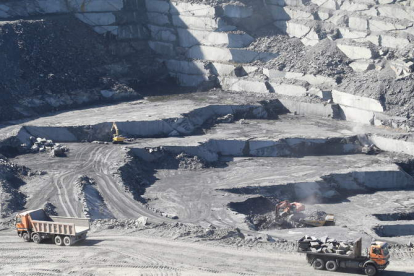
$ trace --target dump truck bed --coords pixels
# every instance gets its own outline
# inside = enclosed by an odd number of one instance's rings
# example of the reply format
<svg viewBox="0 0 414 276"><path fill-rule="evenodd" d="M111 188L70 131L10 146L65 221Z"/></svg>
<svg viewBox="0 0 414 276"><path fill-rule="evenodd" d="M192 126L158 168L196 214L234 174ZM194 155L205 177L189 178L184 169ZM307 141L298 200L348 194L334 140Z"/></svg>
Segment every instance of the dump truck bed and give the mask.
<svg viewBox="0 0 414 276"><path fill-rule="evenodd" d="M34 230L37 232L52 234L75 236L82 235L90 230L89 219L75 218L55 216L47 216L44 212L40 211L35 211L30 213L30 215Z"/></svg>
<svg viewBox="0 0 414 276"><path fill-rule="evenodd" d="M325 252L318 252L312 251L312 242L310 241L298 241L298 252L305 253L308 255L317 256L333 257L338 258L352 260L364 260L367 258L364 256L362 256L362 239L360 238L353 243L353 249L350 254L344 254Z"/></svg>

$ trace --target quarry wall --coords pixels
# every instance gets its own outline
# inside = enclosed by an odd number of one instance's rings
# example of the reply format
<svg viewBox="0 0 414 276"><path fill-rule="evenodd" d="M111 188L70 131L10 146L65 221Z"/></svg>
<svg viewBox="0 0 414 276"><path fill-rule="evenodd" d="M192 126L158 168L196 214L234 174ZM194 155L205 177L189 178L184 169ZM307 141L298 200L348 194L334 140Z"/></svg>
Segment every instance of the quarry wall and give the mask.
<svg viewBox="0 0 414 276"><path fill-rule="evenodd" d="M366 124L383 125L406 129L411 126L406 117L397 112L385 112L391 108L390 100L374 88L361 89L360 82L369 82L377 72L386 71L389 83L401 82L403 86L412 85L412 73L414 66L414 2L410 0L405 1L379 0L296 0L234 1L102 0L23 0L19 1L0 1L0 19L5 20L35 17L47 14L54 15L71 13L99 33L116 37L116 50L121 55L127 53L129 48L121 46L126 42L130 48L131 43L146 44L155 52L168 69L169 74L182 86L211 88L219 86L226 90L261 94L272 93L278 94L291 112L314 115L326 115ZM288 68L274 63L287 52L277 47L264 47L282 35L287 39L299 40L305 54L322 45L328 44L336 54L322 52L315 59L325 59L324 66L317 73L304 67ZM340 68L336 63L345 64L346 69ZM326 112L327 108L335 113Z"/></svg>

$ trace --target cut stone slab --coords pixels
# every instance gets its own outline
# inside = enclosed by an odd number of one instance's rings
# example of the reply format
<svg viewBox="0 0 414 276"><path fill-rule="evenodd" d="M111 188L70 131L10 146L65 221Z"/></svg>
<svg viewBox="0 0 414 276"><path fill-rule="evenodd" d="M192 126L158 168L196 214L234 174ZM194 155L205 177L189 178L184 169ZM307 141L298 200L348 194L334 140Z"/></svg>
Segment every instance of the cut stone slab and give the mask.
<svg viewBox="0 0 414 276"><path fill-rule="evenodd" d="M253 14L253 8L248 6L231 4L225 4L223 7L224 16L231 18L247 18L252 16Z"/></svg>
<svg viewBox="0 0 414 276"><path fill-rule="evenodd" d="M236 76L235 71L236 66L231 64L226 64L214 62L212 64L212 73L218 76L223 76L221 77L228 76Z"/></svg>
<svg viewBox="0 0 414 276"><path fill-rule="evenodd" d="M166 60L165 63L169 71L172 72L181 73L191 75L209 75L209 70L205 69L205 65L203 62L199 61L194 61L172 60Z"/></svg>
<svg viewBox="0 0 414 276"><path fill-rule="evenodd" d="M311 12L307 10L300 7L293 7L288 6L284 7L285 12L289 15L290 19L300 19L298 20L305 19L309 19L314 20L315 18L314 14Z"/></svg>
<svg viewBox="0 0 414 276"><path fill-rule="evenodd" d="M165 14L169 12L170 8L170 4L169 3L165 1L151 0L146 0L145 3L147 11L150 12L165 13Z"/></svg>
<svg viewBox="0 0 414 276"><path fill-rule="evenodd" d="M176 78L178 82L181 86L190 87L196 87L203 83L203 82L208 81L208 76L206 75L185 74L182 73L169 72L171 76Z"/></svg>
<svg viewBox="0 0 414 276"><path fill-rule="evenodd" d="M355 30L347 28L338 28L343 39L350 39L358 41L360 40L363 41L371 41L367 39L366 39L368 35L368 31ZM377 43L373 43L377 45L378 45L378 41Z"/></svg>
<svg viewBox="0 0 414 276"><path fill-rule="evenodd" d="M174 15L190 16L195 17L208 17L212 18L216 16L215 8L211 6L207 5L199 4L195 4L183 2L171 2L170 7L170 13Z"/></svg>
<svg viewBox="0 0 414 276"><path fill-rule="evenodd" d="M75 15L78 19L87 24L92 26L111 25L115 23L116 23L116 18L114 14L115 13L76 13Z"/></svg>
<svg viewBox="0 0 414 276"><path fill-rule="evenodd" d="M109 32L110 33L114 35L118 36L118 32L119 26L97 26L93 27L94 31L98 33L99 34L104 34Z"/></svg>
<svg viewBox="0 0 414 276"><path fill-rule="evenodd" d="M408 7L404 7L400 5L381 5L377 7L377 8L379 15L382 16L397 19L405 19L409 20L414 21L414 14L412 8Z"/></svg>
<svg viewBox="0 0 414 276"><path fill-rule="evenodd" d="M173 25L177 27L197 30L212 31L233 31L237 27L228 25L222 18L208 18L210 17L199 18L191 16L173 15L172 17Z"/></svg>
<svg viewBox="0 0 414 276"><path fill-rule="evenodd" d="M375 69L375 64L372 63L372 61L366 60L360 60L353 62L348 65L356 72L364 72Z"/></svg>
<svg viewBox="0 0 414 276"><path fill-rule="evenodd" d="M364 18L356 17L350 17L349 20L349 26L351 29L362 30L367 30L368 28L368 20Z"/></svg>
<svg viewBox="0 0 414 276"><path fill-rule="evenodd" d="M288 72L282 71L275 69L263 68L263 74L267 76L271 79L278 79L282 78L291 79L302 80L308 82L309 84L316 85L326 84L327 85L333 85L337 84L335 79L319 75L304 74L295 72Z"/></svg>
<svg viewBox="0 0 414 276"><path fill-rule="evenodd" d="M285 95L292 96L296 96L301 97L306 96L307 92L307 90L305 87L297 85L285 84L270 83L270 85L273 89L275 93Z"/></svg>
<svg viewBox="0 0 414 276"><path fill-rule="evenodd" d="M347 12L362 11L367 10L371 7L370 6L364 3L360 3L348 0L345 0L341 6L340 5L340 10L349 11Z"/></svg>
<svg viewBox="0 0 414 276"><path fill-rule="evenodd" d="M292 113L307 116L317 116L329 118L339 118L339 111L337 105L328 104L320 103L308 103L295 100L287 99L282 99L278 100Z"/></svg>
<svg viewBox="0 0 414 276"><path fill-rule="evenodd" d="M270 11L272 16L274 20L279 21L287 21L291 19L289 15L286 11L284 7L277 6L271 5L270 6Z"/></svg>
<svg viewBox="0 0 414 276"><path fill-rule="evenodd" d="M139 24L134 24L130 25L122 25L118 27L118 38L119 40L140 39L145 40L143 39L148 39L150 38L150 34L148 30L149 29L144 26Z"/></svg>
<svg viewBox="0 0 414 276"><path fill-rule="evenodd" d="M285 31L289 36L294 37L300 38L304 37L310 32L312 28L304 24L302 24L294 22L287 22L286 25L286 29Z"/></svg>
<svg viewBox="0 0 414 276"><path fill-rule="evenodd" d="M382 32L398 30L403 30L410 26L412 26L412 22L410 25L404 25L396 23L389 22L381 20L370 20L369 23L369 27L370 31L375 32Z"/></svg>
<svg viewBox="0 0 414 276"><path fill-rule="evenodd" d="M166 27L162 27L154 25L149 24L147 25L151 33L151 37L156 40L164 41L169 42L173 42L177 40L177 36L175 32L175 29Z"/></svg>
<svg viewBox="0 0 414 276"><path fill-rule="evenodd" d="M124 1L122 0L97 0L93 1L77 0L66 0L67 4L70 8L71 11L82 12L100 12L121 11L124 6Z"/></svg>
<svg viewBox="0 0 414 276"><path fill-rule="evenodd" d="M338 43L337 46L343 53L351 59L370 59L374 57L375 55L374 51L372 49L369 45L365 45L359 44L361 45L356 45L342 44Z"/></svg>
<svg viewBox="0 0 414 276"><path fill-rule="evenodd" d="M214 47L206 46L193 46L186 54L188 58L204 60L217 61L228 62L245 63L249 63L257 60L266 61L270 60L278 56L276 53L258 52L242 49L231 49Z"/></svg>
<svg viewBox="0 0 414 276"><path fill-rule="evenodd" d="M384 108L379 100L374 99L355 95L343 92L336 90L332 90L332 97L334 102L343 105L360 109L373 111L378 112L383 112Z"/></svg>
<svg viewBox="0 0 414 276"><path fill-rule="evenodd" d="M169 19L167 15L159 13L156 13L148 12L148 19L149 23L160 26L170 25L171 24Z"/></svg>
<svg viewBox="0 0 414 276"><path fill-rule="evenodd" d="M385 47L394 48L403 48L411 44L410 40L408 38L404 37L388 35L381 35L381 46Z"/></svg>
<svg viewBox="0 0 414 276"><path fill-rule="evenodd" d="M174 56L175 54L174 48L173 44L169 43L154 41L149 41L148 43L151 49L157 53L164 56Z"/></svg>
<svg viewBox="0 0 414 276"><path fill-rule="evenodd" d="M241 48L247 47L250 43L254 41L252 37L246 34L237 34L231 33L215 32L178 28L177 31L178 31L180 46L185 47L191 47L195 45L216 46L220 47Z"/></svg>
<svg viewBox="0 0 414 276"><path fill-rule="evenodd" d="M343 120L360 123L364 124L373 125L375 115L373 111L365 110L357 108L347 106L343 105L340 105L341 109L341 117Z"/></svg>
<svg viewBox="0 0 414 276"><path fill-rule="evenodd" d="M248 80L237 78L231 78L228 77L224 78L219 78L220 80L221 85L223 89L233 91L239 91L239 92L243 91L259 93L269 93L269 90L268 90L264 81L256 81Z"/></svg>

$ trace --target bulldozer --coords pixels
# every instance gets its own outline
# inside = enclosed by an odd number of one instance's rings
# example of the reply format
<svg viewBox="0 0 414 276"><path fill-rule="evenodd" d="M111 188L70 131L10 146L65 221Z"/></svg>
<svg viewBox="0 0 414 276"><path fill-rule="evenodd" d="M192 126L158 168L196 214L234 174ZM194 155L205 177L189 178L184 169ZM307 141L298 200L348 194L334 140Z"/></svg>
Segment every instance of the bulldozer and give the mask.
<svg viewBox="0 0 414 276"><path fill-rule="evenodd" d="M335 218L333 214L327 214L322 217L318 217L317 219L310 219L303 213L305 210L305 205L301 203L297 202L292 202L285 200L277 204L275 212L276 221L278 224L289 223L295 227L302 226L320 227L321 226L330 226L335 225Z"/></svg>
<svg viewBox="0 0 414 276"><path fill-rule="evenodd" d="M112 143L116 144L120 144L124 143L125 139L126 138L119 134L119 130L115 122L113 122L112 126L111 131L113 134Z"/></svg>

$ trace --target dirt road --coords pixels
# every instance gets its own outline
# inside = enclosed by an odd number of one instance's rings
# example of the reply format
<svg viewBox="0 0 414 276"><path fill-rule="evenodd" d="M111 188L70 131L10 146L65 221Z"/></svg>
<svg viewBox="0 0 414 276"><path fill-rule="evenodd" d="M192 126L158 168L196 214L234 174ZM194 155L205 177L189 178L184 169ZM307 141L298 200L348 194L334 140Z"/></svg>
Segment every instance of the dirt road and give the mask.
<svg viewBox="0 0 414 276"><path fill-rule="evenodd" d="M80 217L84 216L81 204L78 198L75 183L78 178L82 175L87 175L95 180L104 199L111 213L118 218L136 218L144 215L154 219L163 220L163 218L154 214L146 208L139 202L133 199L131 195L125 192L125 188L119 184L114 174L125 157L121 148L116 146L108 145L87 144L70 144L71 150L70 156L64 159L58 158L50 158L46 155L27 155L17 157L15 161L19 163L28 165L35 170L46 171L49 173L42 178L31 179L30 184L23 188L32 189L26 193L32 195L28 201L27 208L32 209L41 208L46 201L52 202L56 207L59 214L65 216L75 216Z"/></svg>
<svg viewBox="0 0 414 276"><path fill-rule="evenodd" d="M39 244L22 242L11 230L0 231L0 275L7 275L214 275L333 275L327 271L315 272L306 262L303 255L296 253L273 252L266 249L227 246L201 242L179 241L166 238L150 237L139 232L122 235L114 231L109 231L92 234L84 243L71 247L59 247L50 243ZM414 275L414 261L410 260L393 260L389 268L381 275ZM346 275L360 275L357 270Z"/></svg>

